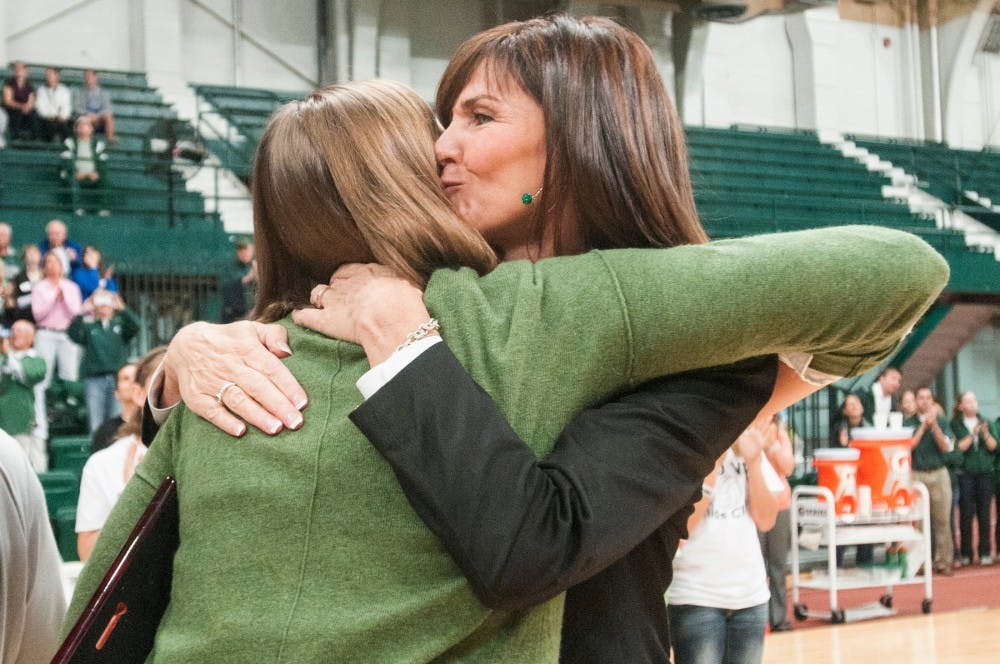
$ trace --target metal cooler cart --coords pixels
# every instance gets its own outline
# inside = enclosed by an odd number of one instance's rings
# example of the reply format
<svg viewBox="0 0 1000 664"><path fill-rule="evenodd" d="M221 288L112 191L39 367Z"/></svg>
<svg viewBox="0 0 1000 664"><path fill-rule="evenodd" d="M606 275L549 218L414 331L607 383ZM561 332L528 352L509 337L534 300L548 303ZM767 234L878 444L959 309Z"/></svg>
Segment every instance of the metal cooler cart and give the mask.
<svg viewBox="0 0 1000 664"><path fill-rule="evenodd" d="M932 605L931 542L928 493L923 483L913 482L915 501L908 511L885 511L862 517L856 516L840 517L835 513L833 493L824 486L799 486L793 491L791 513L792 598L795 618L803 621L809 616L828 618L834 623L892 614L892 588L899 585L924 584L926 593L921 605L923 613L930 613ZM870 568L839 569L836 564L836 546L891 543L903 543L913 554L908 556L907 569L874 566ZM885 586L886 590L873 612L868 606L845 610L838 601L837 591L857 588ZM801 579L800 552L803 543L828 547L826 571L817 570L810 579ZM829 611L811 611L800 601L800 588L829 589Z"/></svg>

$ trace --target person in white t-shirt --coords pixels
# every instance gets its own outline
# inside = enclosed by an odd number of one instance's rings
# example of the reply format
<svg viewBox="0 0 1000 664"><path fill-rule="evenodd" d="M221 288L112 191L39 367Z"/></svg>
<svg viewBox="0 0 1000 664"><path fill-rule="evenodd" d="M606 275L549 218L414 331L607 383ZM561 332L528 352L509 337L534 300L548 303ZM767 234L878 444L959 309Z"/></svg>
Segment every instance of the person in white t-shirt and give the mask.
<svg viewBox="0 0 1000 664"><path fill-rule="evenodd" d="M78 553L81 561L87 560L106 521L138 464L145 454L146 448L141 441L141 417L133 417L119 429L119 437L108 447L93 454L87 461L82 472L75 528L78 535ZM146 399L148 384L166 349L165 345L149 351L137 364L135 380L131 387L131 399L141 413Z"/></svg>
<svg viewBox="0 0 1000 664"><path fill-rule="evenodd" d="M44 141L51 142L54 137L61 143L71 137L72 133L71 123L72 109L72 101L69 89L60 82L59 70L53 67L47 67L45 71L46 84L36 90L36 107L40 120L41 136Z"/></svg>
<svg viewBox="0 0 1000 664"><path fill-rule="evenodd" d="M763 454L765 441L760 430L750 427L718 461L715 469L705 480L702 497L688 521L689 538L679 549L673 563L673 580L667 592L671 642L675 664L754 664L761 661L765 628L768 620L768 582L756 531L769 531L774 525L778 510L777 495L784 491L784 485Z"/></svg>

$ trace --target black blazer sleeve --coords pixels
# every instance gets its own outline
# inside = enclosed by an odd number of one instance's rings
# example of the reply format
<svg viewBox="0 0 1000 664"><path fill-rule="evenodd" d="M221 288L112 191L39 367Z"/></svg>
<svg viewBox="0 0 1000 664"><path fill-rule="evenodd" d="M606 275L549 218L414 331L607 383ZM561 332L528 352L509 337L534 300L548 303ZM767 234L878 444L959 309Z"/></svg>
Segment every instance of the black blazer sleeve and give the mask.
<svg viewBox="0 0 1000 664"><path fill-rule="evenodd" d="M143 410L141 414L141 438L142 442L147 448L151 446L160 428L160 427L155 421L147 398L144 404Z"/></svg>
<svg viewBox="0 0 1000 664"><path fill-rule="evenodd" d="M690 502L717 458L742 432L772 393L778 360L773 356L745 361L736 365L684 373L647 383L638 391L577 415L562 433L553 451L540 462L510 427L492 399L481 389L442 342L426 351L350 415L352 420L389 462L415 510L448 549L482 603L494 609L517 610L545 601L620 559Z"/></svg>

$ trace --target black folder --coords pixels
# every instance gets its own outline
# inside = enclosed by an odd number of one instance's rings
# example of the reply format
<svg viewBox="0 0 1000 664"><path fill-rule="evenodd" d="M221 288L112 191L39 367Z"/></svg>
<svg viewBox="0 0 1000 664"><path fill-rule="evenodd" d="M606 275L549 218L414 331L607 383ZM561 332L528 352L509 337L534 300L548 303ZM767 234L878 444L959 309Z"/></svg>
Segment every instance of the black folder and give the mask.
<svg viewBox="0 0 1000 664"><path fill-rule="evenodd" d="M179 544L179 522L176 481L169 476L163 481L105 576L53 659L53 664L112 663L143 662L153 647L156 631L169 602L174 556Z"/></svg>

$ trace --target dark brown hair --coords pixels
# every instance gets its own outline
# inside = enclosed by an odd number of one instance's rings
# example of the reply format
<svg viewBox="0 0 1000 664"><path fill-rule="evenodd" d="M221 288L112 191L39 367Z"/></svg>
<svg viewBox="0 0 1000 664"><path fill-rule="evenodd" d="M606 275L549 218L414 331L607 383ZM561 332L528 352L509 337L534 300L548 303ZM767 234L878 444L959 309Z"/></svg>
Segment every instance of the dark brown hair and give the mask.
<svg viewBox="0 0 1000 664"><path fill-rule="evenodd" d="M252 317L271 322L308 303L311 287L327 281L340 264L351 262L379 262L422 287L436 268L468 266L483 274L496 265L496 257L483 238L460 220L441 191L432 144L439 131L430 107L408 87L387 81L369 81L330 86L279 108L266 127L258 147L252 179L254 230L258 270L258 301Z"/></svg>
<svg viewBox="0 0 1000 664"><path fill-rule="evenodd" d="M508 76L542 107L546 136L546 168L542 194L533 224L538 246L550 234L557 254L576 249L627 247L664 247L708 241L694 205L683 129L648 46L636 34L608 19L557 14L525 21L509 23L477 34L461 45L447 67L437 92L436 109L445 127L450 123L454 104L479 67L485 67L486 76L501 84Z"/></svg>

